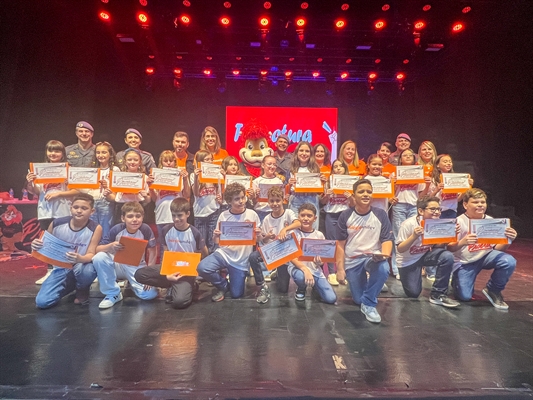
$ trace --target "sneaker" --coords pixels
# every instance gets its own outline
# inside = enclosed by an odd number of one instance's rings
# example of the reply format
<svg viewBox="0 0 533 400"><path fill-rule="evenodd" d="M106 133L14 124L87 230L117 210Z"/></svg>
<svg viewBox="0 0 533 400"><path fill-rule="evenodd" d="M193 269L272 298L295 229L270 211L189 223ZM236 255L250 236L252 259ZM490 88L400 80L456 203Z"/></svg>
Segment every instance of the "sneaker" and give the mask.
<svg viewBox="0 0 533 400"><path fill-rule="evenodd" d="M227 288L217 290L217 291L211 298L212 301L214 302L218 302L223 301L228 290L228 287L225 287Z"/></svg>
<svg viewBox="0 0 533 400"><path fill-rule="evenodd" d="M374 307L365 305L366 304L361 304L361 311L365 316L368 321L374 323L380 323L381 321L381 317L377 311L378 310Z"/></svg>
<svg viewBox="0 0 533 400"><path fill-rule="evenodd" d="M509 306L505 302L501 293L496 294L496 293L489 291L487 287L485 287L482 291L483 293L491 303L496 309L504 310L508 310Z"/></svg>
<svg viewBox="0 0 533 400"><path fill-rule="evenodd" d="M77 289L76 292L75 297L74 304L79 305L88 305L89 303L90 288L86 288L88 289Z"/></svg>
<svg viewBox="0 0 533 400"><path fill-rule="evenodd" d="M434 282L435 280L435 275L426 275L426 279L428 279L430 281Z"/></svg>
<svg viewBox="0 0 533 400"><path fill-rule="evenodd" d="M173 289L169 288L166 290L165 299L165 303L168 304L172 304L173 300L172 299L172 290Z"/></svg>
<svg viewBox="0 0 533 400"><path fill-rule="evenodd" d="M256 299L257 302L263 304L267 303L269 300L271 296L270 290L269 289L267 285L263 285L260 289L260 290Z"/></svg>
<svg viewBox="0 0 533 400"><path fill-rule="evenodd" d="M277 277L277 269L273 269L275 270L272 270L270 274L271 280L275 280Z"/></svg>
<svg viewBox="0 0 533 400"><path fill-rule="evenodd" d="M305 290L301 291L298 288L295 294L295 300L300 301L304 301L306 295Z"/></svg>
<svg viewBox="0 0 533 400"><path fill-rule="evenodd" d="M436 297L434 296L430 296L430 300L429 298L430 303L450 308L454 308L460 306L460 303L457 301L448 297L447 295L440 295Z"/></svg>
<svg viewBox="0 0 533 400"><path fill-rule="evenodd" d="M37 285L42 285L47 278L51 275L53 269L48 269L46 273L42 278L38 279L35 283Z"/></svg>
<svg viewBox="0 0 533 400"><path fill-rule="evenodd" d="M338 283L336 275L335 273L330 273L327 279L330 284L330 285L334 286L338 286L339 285L339 281Z"/></svg>
<svg viewBox="0 0 533 400"><path fill-rule="evenodd" d="M119 295L111 296L107 296L101 301L99 305L99 309L107 309L112 307L118 302L122 301L123 299L122 293L117 294Z"/></svg>
<svg viewBox="0 0 533 400"><path fill-rule="evenodd" d="M271 282L272 278L271 280L271 274L267 274L269 275L264 276L264 281L267 282Z"/></svg>
<svg viewBox="0 0 533 400"><path fill-rule="evenodd" d="M385 293L389 291L389 289L386 283L384 283L382 288L381 289L380 293L381 291L381 293Z"/></svg>
<svg viewBox="0 0 533 400"><path fill-rule="evenodd" d="M399 280L400 280L400 275L398 272L395 276L396 279Z"/></svg>

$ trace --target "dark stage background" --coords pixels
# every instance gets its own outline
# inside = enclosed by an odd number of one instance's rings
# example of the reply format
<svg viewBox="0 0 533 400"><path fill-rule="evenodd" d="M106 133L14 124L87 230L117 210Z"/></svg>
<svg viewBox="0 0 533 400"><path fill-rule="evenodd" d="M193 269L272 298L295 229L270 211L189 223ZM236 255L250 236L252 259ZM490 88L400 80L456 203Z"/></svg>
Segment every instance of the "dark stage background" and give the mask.
<svg viewBox="0 0 533 400"><path fill-rule="evenodd" d="M531 1L471 1L477 14L460 40L451 43L439 63L413 81L407 81L405 93L399 97L395 83L378 83L375 92L369 97L365 83L336 83L334 96L325 95L325 83L295 82L293 94L286 95L280 86L260 95L256 81L229 81L226 93L218 93L215 82L196 79L180 92L173 90L171 78L154 81L153 91L147 92L144 86L144 68L133 69L123 61L110 36L96 17L97 1L61 1L21 0L1 3L0 131L1 173L0 191L7 191L11 186L19 197L29 161L42 161L45 143L50 139L57 139L68 145L75 142L74 127L78 120L88 120L95 128L94 142L109 140L118 151L124 148L123 134L127 127L137 127L145 137L142 148L158 156L162 150L170 148L173 132L184 129L191 137L190 151L196 151L201 130L211 124L224 136L226 105L339 107L339 143L349 138L357 140L360 155L365 159L384 139L392 142L400 131L411 135L415 151L423 140L433 140L439 152L451 152L455 161L473 161L477 164L476 185L490 192L497 213L512 214L514 206L519 233L531 236L532 206L531 164L532 136L532 32L530 19L533 9Z"/></svg>

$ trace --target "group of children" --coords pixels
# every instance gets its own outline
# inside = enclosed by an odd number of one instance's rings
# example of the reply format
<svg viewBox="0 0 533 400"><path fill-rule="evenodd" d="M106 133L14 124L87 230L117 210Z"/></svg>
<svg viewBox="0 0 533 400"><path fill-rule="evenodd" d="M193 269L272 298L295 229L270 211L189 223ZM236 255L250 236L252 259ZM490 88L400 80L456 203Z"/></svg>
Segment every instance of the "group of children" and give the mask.
<svg viewBox="0 0 533 400"><path fill-rule="evenodd" d="M262 255L256 248L275 240L285 240L292 231L297 238L337 240L336 263L324 264L318 256L312 261L292 260L276 269L277 289L286 294L291 277L297 286L295 300L305 300L308 285L324 303L335 304L338 298L332 286L348 283L353 300L370 322L380 323L381 317L376 308L378 296L388 278L390 269L401 282L407 297L418 297L422 289L422 268L433 283L429 302L447 307L457 307L459 302L447 296L450 277L456 299L467 301L471 299L476 276L483 269L495 269L483 292L497 309L508 308L501 294L516 265L514 258L504 252L510 244L492 246L476 244L477 237L469 232L468 219L486 218L486 195L480 189L471 189L462 195L442 193L441 173L454 172L450 155L438 155L432 142L423 142L417 155L410 147L409 135L399 134L394 154L390 143L383 143L378 152L369 156L366 163L359 159L355 142L346 140L341 146L338 159L331 162L329 149L324 145L299 142L294 151L289 171L281 171L276 156L264 156L261 173L247 188L239 183L201 183L199 162L219 162L207 147L194 155L194 170L190 173L184 168L180 169L183 184L180 192L151 189L154 178L144 167L141 152L135 148L124 150L120 166L112 146L106 142L96 143L93 165L101 170L101 188L96 190L68 190L65 184L34 184L35 174L28 173L29 190L39 197L39 218L42 228L68 242L85 244L68 256L75 267L68 269L55 267L43 284L37 298L38 308L47 308L57 303L62 296L76 289L76 303L87 304L89 286L97 276L104 298L98 307L107 309L123 299L117 281L126 279L137 297L147 300L157 297L156 287L168 288L167 300L177 308L188 307L199 279L177 274L161 275L156 265L157 247L153 232L143 221L145 204L154 201L160 255L165 251L198 252L202 258L197 268L198 276L217 288L211 300L220 302L230 293L232 298L239 298L245 293L245 281L251 268L257 287L257 302L265 304L271 296ZM421 245L422 220L433 218L456 218L458 201L463 202L466 212L457 219L457 242L434 245ZM399 165L424 164L425 183L412 185L398 184L391 199L373 198L372 181L395 178L395 163ZM255 222L257 245L219 245L221 221ZM115 193L110 190L108 180L109 170L129 171L147 175L145 188L137 193ZM114 263L114 254L124 250L118 239L123 236L148 240L146 255L138 266ZM297 174L318 173L325 189L320 193L295 191ZM329 186L330 173L360 176L352 190L336 195ZM46 162L66 162L65 147L59 142L50 140L46 147ZM242 175L238 160L232 156L225 156L220 162L222 175ZM164 151L159 158L159 168L177 168L177 160L174 151ZM510 227L505 232L510 243L516 236L516 231ZM31 246L35 251L42 247L42 240L36 239ZM324 233L318 229L321 212L324 219ZM188 224L193 211L194 225Z"/></svg>

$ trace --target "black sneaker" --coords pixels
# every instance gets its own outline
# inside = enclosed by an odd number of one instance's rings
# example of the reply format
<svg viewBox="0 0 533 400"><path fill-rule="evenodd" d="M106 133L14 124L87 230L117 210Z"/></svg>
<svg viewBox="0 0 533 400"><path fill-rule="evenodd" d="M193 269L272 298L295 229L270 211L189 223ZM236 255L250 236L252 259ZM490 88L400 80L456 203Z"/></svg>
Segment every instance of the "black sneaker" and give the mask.
<svg viewBox="0 0 533 400"><path fill-rule="evenodd" d="M228 287L227 287L223 289L218 289L216 293L211 297L211 300L214 302L218 302L223 301L228 290Z"/></svg>
<svg viewBox="0 0 533 400"><path fill-rule="evenodd" d="M430 296L430 300L429 298L430 303L450 308L454 308L460 306L460 304L457 300L452 299L445 295L441 295L437 296Z"/></svg>
<svg viewBox="0 0 533 400"><path fill-rule="evenodd" d="M496 294L496 293L489 291L487 287L485 287L482 291L483 293L491 303L496 309L504 310L508 310L509 306L505 302L501 293Z"/></svg>
<svg viewBox="0 0 533 400"><path fill-rule="evenodd" d="M305 300L306 292L304 288L304 290L300 290L298 288L295 294L295 300L299 301L303 301Z"/></svg>
<svg viewBox="0 0 533 400"><path fill-rule="evenodd" d="M266 284L264 284L260 289L260 290L256 299L257 302L263 304L267 303L269 300L271 296L270 290Z"/></svg>

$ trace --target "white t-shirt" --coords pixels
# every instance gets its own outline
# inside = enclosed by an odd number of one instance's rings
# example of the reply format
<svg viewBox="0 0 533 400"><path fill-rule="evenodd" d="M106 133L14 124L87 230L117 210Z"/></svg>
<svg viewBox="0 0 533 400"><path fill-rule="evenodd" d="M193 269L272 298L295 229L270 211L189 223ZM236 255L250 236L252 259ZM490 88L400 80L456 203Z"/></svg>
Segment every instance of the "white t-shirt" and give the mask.
<svg viewBox="0 0 533 400"><path fill-rule="evenodd" d="M224 258L227 263L236 268L247 272L249 268L248 259L253 250L253 245L230 245L228 246L220 246L216 251ZM256 222L256 227L261 227L261 223L257 214L254 210L246 209L242 214L234 214L227 210L221 213L218 218L216 226L219 227L220 222L224 221L247 222Z"/></svg>
<svg viewBox="0 0 533 400"><path fill-rule="evenodd" d="M128 193L118 192L116 193L115 202L117 203L138 202L142 202L146 199L139 193ZM149 189L148 183L147 185L146 183L143 190L148 193Z"/></svg>
<svg viewBox="0 0 533 400"><path fill-rule="evenodd" d="M170 209L170 204L174 199L179 197L183 197L183 191L178 191L158 190L155 205L155 218L156 224L164 224L173 223L173 218Z"/></svg>
<svg viewBox="0 0 533 400"><path fill-rule="evenodd" d="M371 206L374 207L379 208L385 211L386 212L388 212L389 203L389 199L385 198L372 198L371 202ZM369 177L370 177L377 180L379 179L388 180L387 178L380 176L374 176L369 175L365 176L365 179Z"/></svg>
<svg viewBox="0 0 533 400"><path fill-rule="evenodd" d="M208 183L203 185L204 187L200 189L199 195L194 197L193 211L195 217L206 217L212 214L218 210L220 206L216 200L217 187L213 183ZM190 181L191 187L194 187L194 183L196 179L196 174L192 173L190 176ZM203 184L199 184L200 187Z"/></svg>
<svg viewBox="0 0 533 400"><path fill-rule="evenodd" d="M395 186L395 195L398 199L398 203L404 203L416 206L418 198L418 192L424 190L426 184L400 184Z"/></svg>
<svg viewBox="0 0 533 400"><path fill-rule="evenodd" d="M459 193L442 193L442 189L434 196L440 198L440 205L443 211L448 210L452 210L457 211ZM437 191L437 186L433 182L430 184L429 191L432 192Z"/></svg>
<svg viewBox="0 0 533 400"><path fill-rule="evenodd" d="M463 264L468 264L477 261L494 249L494 245L490 244L473 244L471 245L466 245L454 252L454 265L453 269L454 271L459 268ZM460 226L460 233L458 234L457 241L459 241L469 233L470 228L469 219L466 214L462 214L457 218L457 222ZM485 218L491 219L493 218L485 214Z"/></svg>
<svg viewBox="0 0 533 400"><path fill-rule="evenodd" d="M276 218L272 216L272 213L268 214L264 219L262 223L261 230L265 235L271 232L277 235L275 241L278 235L281 230L289 225L297 219L296 215L291 209L286 209L281 216Z"/></svg>
<svg viewBox="0 0 533 400"><path fill-rule="evenodd" d="M432 249L432 245L422 245L422 236L419 236L413 243L408 250L402 253L396 249L396 262L398 267L400 268L409 266L415 263L426 253ZM397 245L408 239L413 233L415 228L420 225L418 216L413 216L402 222L399 231L398 236L395 241Z"/></svg>
<svg viewBox="0 0 533 400"><path fill-rule="evenodd" d="M252 181L252 187L254 192L258 189L260 184L277 185L283 186L281 179L276 176L268 178L261 176ZM273 210L271 208L268 203L268 202L257 202L253 208L257 211L269 212Z"/></svg>
<svg viewBox="0 0 533 400"><path fill-rule="evenodd" d="M205 242L201 234L197 228L191 225L183 231L178 230L173 224L169 224L164 227L162 232L163 238L163 243L169 251L178 252L188 252L186 253L200 252L205 246Z"/></svg>
<svg viewBox="0 0 533 400"><path fill-rule="evenodd" d="M327 213L339 213L349 208L349 199L344 196L344 194L334 194L329 197L327 204L324 205L324 211Z"/></svg>
<svg viewBox="0 0 533 400"><path fill-rule="evenodd" d="M64 217L54 220L52 224L52 234L57 238L77 246L76 252L81 255L85 255L94 233L98 225L95 221L89 220L84 228L76 231L70 227L71 216Z"/></svg>
<svg viewBox="0 0 533 400"><path fill-rule="evenodd" d="M304 232L299 229L295 229L294 233L298 241L299 241L303 238L320 239L324 240L325 238L322 232L315 230L311 232ZM321 267L316 265L313 261L300 261L307 267L314 276L319 278L321 277L325 278L324 274ZM288 272L292 275L293 270L298 269L291 261L288 265Z"/></svg>
<svg viewBox="0 0 533 400"><path fill-rule="evenodd" d="M70 208L71 202L71 198L59 197L55 198L49 201L45 200L45 196L50 193L66 191L68 190L66 182L62 183L34 184L39 190L39 196L37 210L38 219L59 218L69 216L71 215Z"/></svg>

